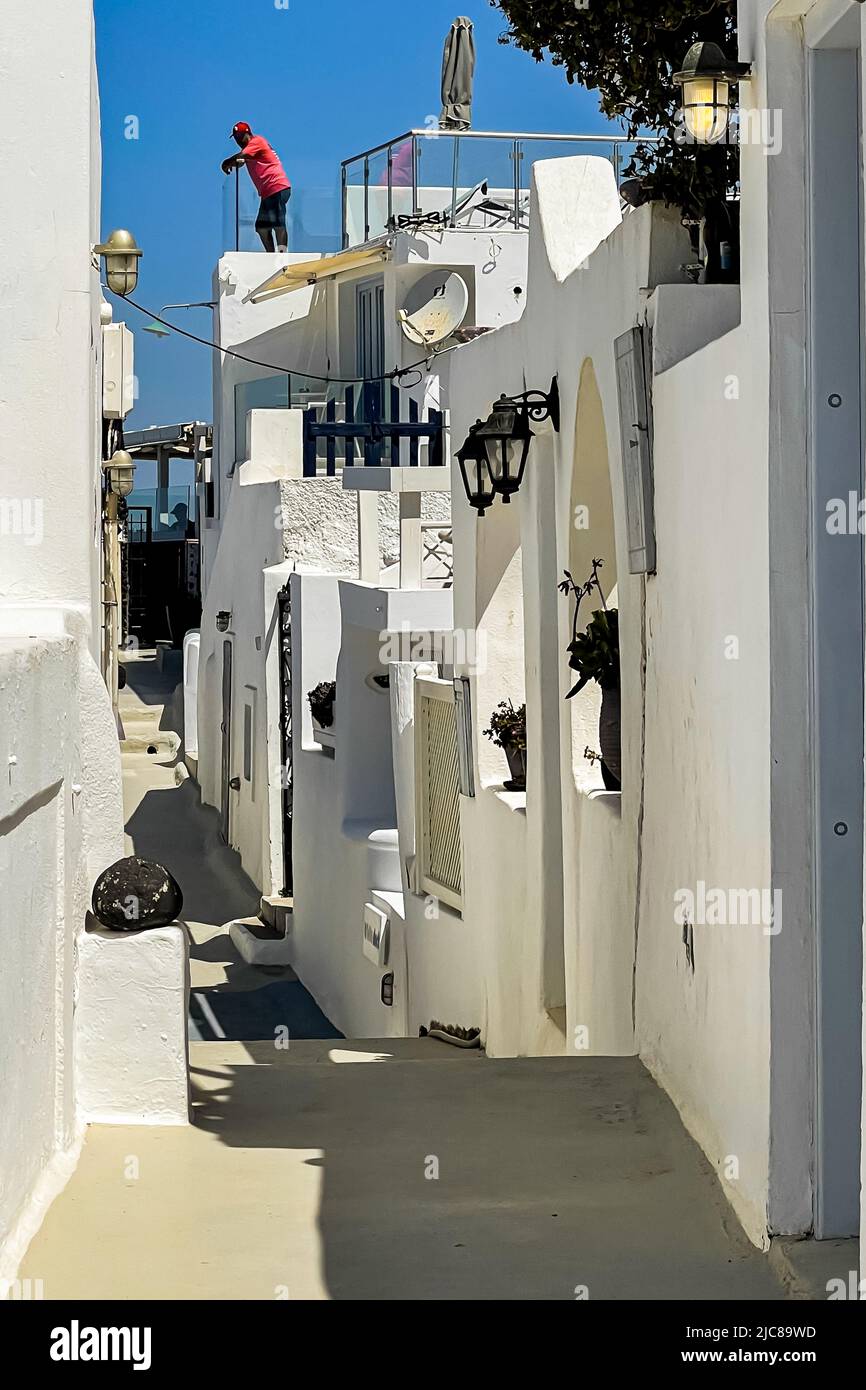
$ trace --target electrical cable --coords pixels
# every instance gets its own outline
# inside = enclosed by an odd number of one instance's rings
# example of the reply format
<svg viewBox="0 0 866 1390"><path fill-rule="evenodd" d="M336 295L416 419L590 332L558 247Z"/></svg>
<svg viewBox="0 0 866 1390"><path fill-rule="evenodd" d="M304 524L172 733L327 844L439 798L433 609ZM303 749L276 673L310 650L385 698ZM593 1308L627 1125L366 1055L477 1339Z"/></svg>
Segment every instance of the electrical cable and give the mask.
<svg viewBox="0 0 866 1390"><path fill-rule="evenodd" d="M122 302L127 303L139 312L150 317L156 322L163 324L173 332L227 356L261 367L291 376L305 377L329 385L353 385L360 382L376 382L395 381L402 386L402 378L427 366L434 358L453 351L463 344L455 343L448 347L433 351L426 357L411 364L374 377L357 377L346 378L323 375L304 369L287 367L282 364L268 363L226 347L181 328L141 305L126 295L116 295ZM107 290L108 286L102 285Z"/></svg>

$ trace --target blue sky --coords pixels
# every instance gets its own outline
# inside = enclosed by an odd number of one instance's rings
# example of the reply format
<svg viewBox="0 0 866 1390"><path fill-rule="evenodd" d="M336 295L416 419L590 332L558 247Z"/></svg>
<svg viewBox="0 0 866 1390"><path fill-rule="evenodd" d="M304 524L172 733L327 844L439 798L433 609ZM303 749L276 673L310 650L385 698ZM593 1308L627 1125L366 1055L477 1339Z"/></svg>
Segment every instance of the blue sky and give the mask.
<svg viewBox="0 0 866 1390"><path fill-rule="evenodd" d="M467 12L475 25L477 64L473 125L480 129L595 133L609 128L597 111L596 94L568 85L561 70L496 41L506 26L503 14L482 0L458 8L457 0L287 0L159 0L95 0L103 143L103 234L118 226L130 227L145 252L136 300L154 310L166 303L210 299L211 272L221 250L223 185L220 162L233 147L227 136L235 120L244 119L274 143L297 190L325 189L336 200L340 161L438 116L442 46L455 14ZM211 416L211 353L176 337L158 340L136 331L136 367L141 393L129 427ZM209 311L180 312L180 325L209 337ZM135 331L147 321L130 308L125 315ZM138 139L127 139L131 115L138 119Z"/></svg>

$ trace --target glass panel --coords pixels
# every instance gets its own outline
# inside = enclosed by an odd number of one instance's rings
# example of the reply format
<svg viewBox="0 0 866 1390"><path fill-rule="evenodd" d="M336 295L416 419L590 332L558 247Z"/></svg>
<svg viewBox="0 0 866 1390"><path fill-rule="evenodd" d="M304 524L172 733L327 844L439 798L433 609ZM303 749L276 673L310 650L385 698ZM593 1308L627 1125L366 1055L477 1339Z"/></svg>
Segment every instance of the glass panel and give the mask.
<svg viewBox="0 0 866 1390"><path fill-rule="evenodd" d="M292 373L291 379L291 407L303 409L313 406L323 406L328 398L330 388L326 382Z"/></svg>
<svg viewBox="0 0 866 1390"><path fill-rule="evenodd" d="M499 201L513 202L514 169L512 157L513 141L509 139L471 138L460 140L460 165L461 185L468 191L481 182L487 181L489 196Z"/></svg>
<svg viewBox="0 0 866 1390"><path fill-rule="evenodd" d="M129 509L145 509L150 511L153 541L183 541L194 534L195 508L195 492L191 487L173 486L161 495L156 489L135 489L127 499ZM146 533L146 517L137 513L133 519L131 540L144 540Z"/></svg>
<svg viewBox="0 0 866 1390"><path fill-rule="evenodd" d="M341 249L341 212L338 182L331 167L319 162L307 161L299 171L297 181L293 180L293 190L287 213L290 250L312 255L333 253Z"/></svg>
<svg viewBox="0 0 866 1390"><path fill-rule="evenodd" d="M369 157L369 178L367 208L368 224L368 240L383 236L387 230L389 212L388 189L388 166L387 151L381 151Z"/></svg>
<svg viewBox="0 0 866 1390"><path fill-rule="evenodd" d="M239 174L240 182L240 250L244 252L263 251L262 243L254 226L259 213L261 201L248 174L243 169Z"/></svg>
<svg viewBox="0 0 866 1390"><path fill-rule="evenodd" d="M230 252L236 250L236 198L237 172L224 177L222 188L222 251Z"/></svg>
<svg viewBox="0 0 866 1390"><path fill-rule="evenodd" d="M417 138L418 194L419 211L427 214L444 210L451 207L455 152L457 156L458 198L460 178L460 154L455 149L455 136L434 132ZM411 213L411 205L405 210Z"/></svg>
<svg viewBox="0 0 866 1390"><path fill-rule="evenodd" d="M365 164L364 159L357 159L346 167L345 212L345 229L348 247L363 244L365 228L364 197L364 180Z"/></svg>

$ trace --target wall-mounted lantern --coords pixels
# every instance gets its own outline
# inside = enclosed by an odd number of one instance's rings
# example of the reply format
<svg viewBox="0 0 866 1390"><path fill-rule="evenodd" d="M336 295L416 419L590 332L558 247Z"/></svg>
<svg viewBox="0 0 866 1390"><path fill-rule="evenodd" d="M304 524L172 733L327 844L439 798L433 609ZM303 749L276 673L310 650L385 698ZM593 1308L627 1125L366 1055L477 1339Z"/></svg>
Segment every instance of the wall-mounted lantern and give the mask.
<svg viewBox="0 0 866 1390"><path fill-rule="evenodd" d="M115 229L109 236L106 242L93 247L95 254L104 258L107 285L112 292L122 297L130 295L135 291L138 279L138 263L143 253L130 232L123 229Z"/></svg>
<svg viewBox="0 0 866 1390"><path fill-rule="evenodd" d="M682 71L673 74L673 82L681 88L681 108L686 128L692 139L701 144L715 144L723 139L728 127L731 103L730 88L751 73L751 66L728 59L721 48L714 42L702 41L692 45L686 55Z"/></svg>
<svg viewBox="0 0 866 1390"><path fill-rule="evenodd" d="M110 492L118 497L125 498L134 490L135 461L126 450L117 450L103 466Z"/></svg>
<svg viewBox="0 0 866 1390"><path fill-rule="evenodd" d="M521 486L534 435L529 422L541 423L549 420L558 433L560 426L560 405L557 379L554 378L549 392L528 391L512 397L501 395L486 422L477 422L457 456L469 502L483 516L497 494L507 504Z"/></svg>
<svg viewBox="0 0 866 1390"><path fill-rule="evenodd" d="M224 633L228 631L231 625L232 617L231 611L222 610L217 613L216 618L216 625L217 631Z"/></svg>
<svg viewBox="0 0 866 1390"><path fill-rule="evenodd" d="M495 497L488 473L486 447L479 435L482 423L479 419L470 429L469 435L456 456L460 468L467 497L470 504L482 517L493 502Z"/></svg>

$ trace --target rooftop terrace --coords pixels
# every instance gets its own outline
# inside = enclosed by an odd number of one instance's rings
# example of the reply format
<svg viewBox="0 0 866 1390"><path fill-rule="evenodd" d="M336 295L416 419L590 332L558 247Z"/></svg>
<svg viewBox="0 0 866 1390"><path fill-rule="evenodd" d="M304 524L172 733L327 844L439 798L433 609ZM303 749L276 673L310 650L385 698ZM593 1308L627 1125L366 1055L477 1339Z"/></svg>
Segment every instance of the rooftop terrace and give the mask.
<svg viewBox="0 0 866 1390"><path fill-rule="evenodd" d="M464 228L468 229L525 230L529 223L531 171L535 161L592 154L611 160L618 184L637 142L618 135L467 131L441 131L436 127L408 131L341 163L339 227L334 227L333 245L322 245L321 227L312 233L312 204L327 194L295 185L289 211L291 251L323 251L360 245L393 230ZM226 182L223 222L224 250L247 251L261 248L254 226L258 201L251 183L242 171L237 171Z"/></svg>

